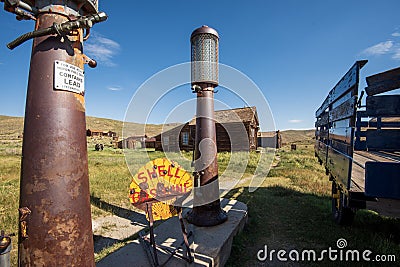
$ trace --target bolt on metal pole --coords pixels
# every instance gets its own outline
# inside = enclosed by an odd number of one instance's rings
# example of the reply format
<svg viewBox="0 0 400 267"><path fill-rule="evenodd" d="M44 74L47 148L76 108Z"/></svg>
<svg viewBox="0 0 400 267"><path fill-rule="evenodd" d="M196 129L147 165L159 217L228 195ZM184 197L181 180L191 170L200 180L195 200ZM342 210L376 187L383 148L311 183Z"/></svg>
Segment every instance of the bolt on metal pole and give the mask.
<svg viewBox="0 0 400 267"><path fill-rule="evenodd" d="M219 37L217 31L207 26L202 26L194 31L191 36L192 84L192 89L196 92L197 96L196 127L194 161L195 186L206 188L206 190L195 190L194 199L194 207L188 214L186 219L191 223L198 226L212 226L220 224L227 220L227 214L221 209L219 197L218 170L217 158L216 129L214 115L214 89L218 84L218 47Z"/></svg>
<svg viewBox="0 0 400 267"><path fill-rule="evenodd" d="M18 266L95 266L94 259L93 237L91 221L90 193L89 189L84 90L84 65L88 59L83 53L84 32L79 21L71 27L61 27L64 22L72 22L89 14L97 14L98 0L77 0L71 1L41 0L23 2L34 7L36 20L35 33L43 33L33 40L25 114L20 189ZM103 17L101 21L106 19L106 15L102 13ZM90 29L92 21L86 24ZM52 27L56 32L47 31ZM22 35L17 42L24 40ZM30 38L35 35L24 35ZM14 6L10 10L16 10Z"/></svg>

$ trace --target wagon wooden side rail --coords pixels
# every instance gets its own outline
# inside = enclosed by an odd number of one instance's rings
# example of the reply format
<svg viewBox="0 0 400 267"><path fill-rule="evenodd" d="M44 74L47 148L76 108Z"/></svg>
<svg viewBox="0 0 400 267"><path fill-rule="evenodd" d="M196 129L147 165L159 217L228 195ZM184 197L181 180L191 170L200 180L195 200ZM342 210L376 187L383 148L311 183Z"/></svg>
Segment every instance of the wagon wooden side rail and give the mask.
<svg viewBox="0 0 400 267"><path fill-rule="evenodd" d="M318 158L319 162L325 166L326 172L332 182L332 210L334 220L340 224L351 224L356 209L367 208L373 209L385 215L399 217L400 212L400 95L387 93L400 87L400 68L377 74L366 78L368 86L365 90L367 94L365 105L361 105L362 91L360 97L358 91L360 75L360 71L367 62L367 60L356 62L330 92L316 112L316 133L315 154Z"/></svg>

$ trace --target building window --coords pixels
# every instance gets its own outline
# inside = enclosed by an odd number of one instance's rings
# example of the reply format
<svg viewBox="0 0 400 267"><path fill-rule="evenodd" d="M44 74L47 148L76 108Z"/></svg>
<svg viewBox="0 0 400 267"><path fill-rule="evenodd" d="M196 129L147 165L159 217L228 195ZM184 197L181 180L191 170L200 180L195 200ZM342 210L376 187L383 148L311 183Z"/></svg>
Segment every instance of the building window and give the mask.
<svg viewBox="0 0 400 267"><path fill-rule="evenodd" d="M189 132L182 132L182 144L185 145L189 145Z"/></svg>

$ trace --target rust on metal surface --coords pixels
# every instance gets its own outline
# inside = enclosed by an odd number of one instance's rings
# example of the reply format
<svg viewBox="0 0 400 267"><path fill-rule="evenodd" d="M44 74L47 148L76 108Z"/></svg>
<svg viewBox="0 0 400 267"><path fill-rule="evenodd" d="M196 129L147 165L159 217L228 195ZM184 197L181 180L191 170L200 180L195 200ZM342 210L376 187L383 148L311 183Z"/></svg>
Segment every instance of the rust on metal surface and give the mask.
<svg viewBox="0 0 400 267"><path fill-rule="evenodd" d="M98 11L98 0L76 0L72 1L68 1L68 5L73 5L74 9L78 10L82 10L83 13L90 14L97 13ZM25 2L31 6L33 6L38 5L37 0L24 0L24 2ZM60 3L60 5L64 3L66 1L54 1ZM45 5L48 5L50 3L46 3L46 1L39 1L45 3ZM50 2L52 1L47 1Z"/></svg>
<svg viewBox="0 0 400 267"><path fill-rule="evenodd" d="M20 207L27 207L31 212L25 234L30 238L19 237L19 266L94 266L93 238L91 222L90 197L88 174L88 166L86 136L85 105L84 96L73 92L54 90L53 85L54 79L53 70L55 60L63 61L74 65L82 69L84 61L82 53L83 32L79 30L72 35L62 37L55 35L46 36L35 38L33 42L26 106L21 174ZM68 16L52 13L43 13L38 16L35 29L40 29L49 27L56 23L61 23L68 20ZM52 6L53 10L64 12L63 6ZM20 233L24 226L20 225Z"/></svg>
<svg viewBox="0 0 400 267"><path fill-rule="evenodd" d="M216 143L216 132L214 116L214 103L213 90L210 90L211 87L207 84L202 84L201 86L204 91L197 92L197 108L196 125L195 148L195 172L201 172L200 179L200 186L206 185L213 179L218 176L218 168L216 154L217 150ZM206 139L207 140L206 147L203 151L200 151L200 142ZM208 165L205 169L203 165ZM198 160L202 157L201 161ZM203 155L200 153L203 152Z"/></svg>
<svg viewBox="0 0 400 267"><path fill-rule="evenodd" d="M30 208L24 207L20 208L19 209L19 230L20 228L19 237L23 240L27 238L28 238L28 236L27 232L29 215L31 214L31 210L28 209Z"/></svg>

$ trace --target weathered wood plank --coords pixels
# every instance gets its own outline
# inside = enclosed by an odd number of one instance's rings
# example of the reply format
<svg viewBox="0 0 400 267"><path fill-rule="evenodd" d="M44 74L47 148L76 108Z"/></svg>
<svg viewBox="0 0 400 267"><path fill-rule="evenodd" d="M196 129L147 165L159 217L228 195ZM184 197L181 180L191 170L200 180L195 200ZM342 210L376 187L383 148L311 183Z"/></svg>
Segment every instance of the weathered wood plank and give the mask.
<svg viewBox="0 0 400 267"><path fill-rule="evenodd" d="M359 75L359 70L369 61L365 60L361 60L363 61L357 61L343 77L334 88L331 95L330 99L330 103L334 102L344 94L350 91L353 87L358 85ZM354 89L358 90L358 87Z"/></svg>
<svg viewBox="0 0 400 267"><path fill-rule="evenodd" d="M387 153L389 154L378 152L356 151L355 150L353 154L352 177L352 190L356 191L359 190L363 192L365 191L365 164L368 162L385 162L400 163L400 162L396 155L391 155L394 153Z"/></svg>
<svg viewBox="0 0 400 267"><path fill-rule="evenodd" d="M343 95L351 90L355 90L356 93L358 89L359 74L359 70L369 61L365 60L357 61L348 71L334 87L329 93L320 107L315 114L316 117L320 117L323 112L328 108L330 104L334 103L336 101Z"/></svg>
<svg viewBox="0 0 400 267"><path fill-rule="evenodd" d="M367 132L366 136L367 146L368 150L378 150L399 151L400 149L400 130L398 129L394 129L376 130L368 129Z"/></svg>
<svg viewBox="0 0 400 267"><path fill-rule="evenodd" d="M352 128L350 127L341 127L339 128L331 128L329 131L329 139L331 140L340 141L347 144L351 144L352 138L351 133L352 135Z"/></svg>
<svg viewBox="0 0 400 267"><path fill-rule="evenodd" d="M368 96L366 99L366 114L371 117L376 116L400 116L400 95L384 95L380 96Z"/></svg>
<svg viewBox="0 0 400 267"><path fill-rule="evenodd" d="M328 95L325 99L320 107L321 108L318 108L315 114L316 118L321 117L321 116L326 110L329 106L330 102L330 94L328 94Z"/></svg>
<svg viewBox="0 0 400 267"><path fill-rule="evenodd" d="M349 144L346 144L342 142L337 142L339 141L332 140L331 143L331 147L340 152L347 155L352 155L353 151L353 147Z"/></svg>
<svg viewBox="0 0 400 267"><path fill-rule="evenodd" d="M390 91L394 89L400 88L400 68L396 68L391 70L380 73L367 77L366 79L368 87L367 86L365 90L368 96L372 96L377 94L386 92Z"/></svg>
<svg viewBox="0 0 400 267"><path fill-rule="evenodd" d="M400 128L400 121L382 121L380 125L381 128ZM378 125L379 124L375 121L360 121L356 123L356 127L362 127L366 128L367 127L371 127L376 128Z"/></svg>
<svg viewBox="0 0 400 267"><path fill-rule="evenodd" d="M336 150L331 147L328 147L327 163L326 165L329 171L333 176L336 179L344 185L345 185L348 190L349 188L349 184L351 172L351 165L352 161L350 157Z"/></svg>
<svg viewBox="0 0 400 267"><path fill-rule="evenodd" d="M355 106L357 102L357 96L353 96L353 97L344 102L334 109L329 112L329 121L334 122L332 121L336 121L355 116L356 111Z"/></svg>
<svg viewBox="0 0 400 267"><path fill-rule="evenodd" d="M329 123L329 113L327 112L325 113L316 121L315 126L318 127L326 125Z"/></svg>
<svg viewBox="0 0 400 267"><path fill-rule="evenodd" d="M365 167L365 163L369 161L380 162L399 162L394 158L389 157L391 156L387 156L383 157L379 152L369 151L355 151L353 155L353 157L354 161L363 166L364 167Z"/></svg>
<svg viewBox="0 0 400 267"><path fill-rule="evenodd" d="M320 130L316 132L316 136L323 139L327 139L328 137L329 130L327 129L325 130Z"/></svg>
<svg viewBox="0 0 400 267"><path fill-rule="evenodd" d="M351 181L351 191L358 192L364 192L365 190L365 169L358 165L353 162L352 166Z"/></svg>
<svg viewBox="0 0 400 267"><path fill-rule="evenodd" d="M382 157L386 159L390 159L391 161L400 163L400 152L398 152L392 151L394 152L386 151L378 151L374 152L371 153L373 153L377 156Z"/></svg>

